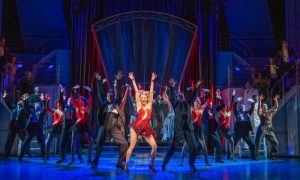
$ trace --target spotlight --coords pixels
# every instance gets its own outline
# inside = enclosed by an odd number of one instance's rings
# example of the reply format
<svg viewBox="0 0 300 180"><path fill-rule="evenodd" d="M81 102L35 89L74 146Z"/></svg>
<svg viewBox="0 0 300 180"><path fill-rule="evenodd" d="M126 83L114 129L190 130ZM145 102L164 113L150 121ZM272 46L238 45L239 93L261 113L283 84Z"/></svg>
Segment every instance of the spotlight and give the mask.
<svg viewBox="0 0 300 180"><path fill-rule="evenodd" d="M240 68L236 67L235 68L236 71L240 71Z"/></svg>
<svg viewBox="0 0 300 180"><path fill-rule="evenodd" d="M51 69L55 66L53 65L51 65L47 68L50 69Z"/></svg>

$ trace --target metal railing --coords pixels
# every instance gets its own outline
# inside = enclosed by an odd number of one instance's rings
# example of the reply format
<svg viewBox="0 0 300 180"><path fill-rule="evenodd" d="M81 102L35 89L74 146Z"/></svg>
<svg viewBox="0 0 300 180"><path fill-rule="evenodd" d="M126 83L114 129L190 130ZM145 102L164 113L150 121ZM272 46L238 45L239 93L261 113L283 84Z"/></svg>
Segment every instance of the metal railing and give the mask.
<svg viewBox="0 0 300 180"><path fill-rule="evenodd" d="M37 85L55 85L59 84L60 68L60 66L61 65L47 62L42 64L41 63L37 65L33 63L19 63L15 66L17 66L16 75L13 79L13 84L8 84L8 75L4 74L5 75L1 75L1 94L8 87L6 86L12 85L16 87L18 87L19 83L23 79L25 72L30 72L32 73L34 67L36 67L36 76L34 80L34 84Z"/></svg>
<svg viewBox="0 0 300 180"><path fill-rule="evenodd" d="M272 86L266 86L266 80L267 80L265 76L266 70L269 66L246 66L232 65L228 66L228 87L243 88L244 88L246 82L250 82L255 87L259 89L260 88L266 88L261 91L269 90L274 97L276 95L273 93L279 93L277 94L281 95L284 99L286 94L290 88L296 85L300 86L300 75L299 60L292 64L290 68L280 75L279 74L278 80L277 82L272 84ZM255 82L259 82L257 80L257 76L258 74L262 74L262 79L264 82L264 87L256 87Z"/></svg>
<svg viewBox="0 0 300 180"><path fill-rule="evenodd" d="M38 43L38 44L33 51L33 59L37 61L36 57L40 55L45 56L54 50L59 48L63 48L65 47L65 43L66 39L64 38L68 35L62 31L58 31L52 34L53 35L48 36Z"/></svg>

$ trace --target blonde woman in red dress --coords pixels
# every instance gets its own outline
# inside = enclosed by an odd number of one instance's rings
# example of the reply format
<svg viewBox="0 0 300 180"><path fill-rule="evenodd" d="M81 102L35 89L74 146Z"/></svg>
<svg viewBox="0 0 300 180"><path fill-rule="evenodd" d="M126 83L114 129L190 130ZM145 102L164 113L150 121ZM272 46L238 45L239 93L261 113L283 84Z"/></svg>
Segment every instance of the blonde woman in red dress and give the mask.
<svg viewBox="0 0 300 180"><path fill-rule="evenodd" d="M145 91L139 91L134 76L132 72L130 72L129 77L132 81L133 86L135 91L136 104L137 108L137 119L129 125L130 129L130 146L127 151L126 158L126 162L125 166L124 171L128 172L128 163L131 156L133 150L136 144L139 135L140 137L140 134L151 147L152 148L151 153L151 163L149 167L150 168L152 172L156 172L154 165L154 161L156 156L157 146L155 139L155 135L150 125L150 121L152 114L153 93L154 85L154 80L156 79L157 75L154 73L152 73L151 81L150 86L150 90L149 92Z"/></svg>

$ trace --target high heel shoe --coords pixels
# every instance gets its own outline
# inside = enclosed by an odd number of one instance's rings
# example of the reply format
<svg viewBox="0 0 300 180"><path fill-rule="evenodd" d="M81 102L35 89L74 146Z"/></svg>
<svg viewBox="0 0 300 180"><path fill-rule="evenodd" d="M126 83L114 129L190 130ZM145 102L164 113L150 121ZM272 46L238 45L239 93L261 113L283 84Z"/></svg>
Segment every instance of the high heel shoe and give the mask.
<svg viewBox="0 0 300 180"><path fill-rule="evenodd" d="M128 168L128 164L126 163L124 167L124 172L129 172Z"/></svg>
<svg viewBox="0 0 300 180"><path fill-rule="evenodd" d="M157 172L154 165L149 165L149 168L153 174L154 173Z"/></svg>

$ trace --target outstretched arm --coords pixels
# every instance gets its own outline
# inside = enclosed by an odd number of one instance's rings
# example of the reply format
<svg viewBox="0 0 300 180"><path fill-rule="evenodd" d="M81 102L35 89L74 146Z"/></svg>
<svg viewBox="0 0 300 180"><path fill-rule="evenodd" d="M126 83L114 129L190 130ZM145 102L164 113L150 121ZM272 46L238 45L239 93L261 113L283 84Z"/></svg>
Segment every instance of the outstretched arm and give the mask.
<svg viewBox="0 0 300 180"><path fill-rule="evenodd" d="M273 114L274 113L278 110L279 104L278 103L279 95L276 95L274 98L274 107L269 110L269 112Z"/></svg>
<svg viewBox="0 0 300 180"><path fill-rule="evenodd" d="M101 105L102 103L103 105L105 97L104 88L103 86L105 81L107 80L105 79L101 76L100 76L98 72L97 71L94 75L97 81L97 87L98 99Z"/></svg>
<svg viewBox="0 0 300 180"><path fill-rule="evenodd" d="M119 101L121 101L122 97L122 90L120 81L123 76L123 75L122 71L118 71L117 75L115 75L115 81L114 86L115 84L114 88L115 92L115 99Z"/></svg>
<svg viewBox="0 0 300 180"><path fill-rule="evenodd" d="M48 94L46 95L45 106L45 110L49 112L54 113L55 111L55 110L49 107L50 96Z"/></svg>
<svg viewBox="0 0 300 180"><path fill-rule="evenodd" d="M71 94L71 98L73 103L74 103L74 107L77 108L78 108L78 105L75 99L75 95L80 87L81 86L77 85L73 87Z"/></svg>
<svg viewBox="0 0 300 180"><path fill-rule="evenodd" d="M9 100L7 98L7 93L8 92L4 91L3 98L5 102L5 103L11 112L15 107L14 105L11 104L13 103L9 102Z"/></svg>
<svg viewBox="0 0 300 180"><path fill-rule="evenodd" d="M199 87L201 85L202 81L200 79L196 84L195 89L193 93L193 94L192 98L190 102L193 103L196 99L198 95Z"/></svg>
<svg viewBox="0 0 300 180"><path fill-rule="evenodd" d="M122 100L120 104L120 109L123 109L124 110L125 105L127 101L127 98L129 90L129 86L127 85L125 93Z"/></svg>
<svg viewBox="0 0 300 180"><path fill-rule="evenodd" d="M150 103L148 103L150 110L152 107L154 93L154 81L157 77L156 73L153 72L151 78L150 89L149 93L149 97L148 102Z"/></svg>
<svg viewBox="0 0 300 180"><path fill-rule="evenodd" d="M236 93L235 90L233 90L232 95L231 102L230 106L229 111L232 111L235 104L234 98Z"/></svg>
<svg viewBox="0 0 300 180"><path fill-rule="evenodd" d="M135 91L136 104L138 109L139 109L140 103L140 93L137 86L134 76L132 72L129 73L129 78L131 79L133 87Z"/></svg>

